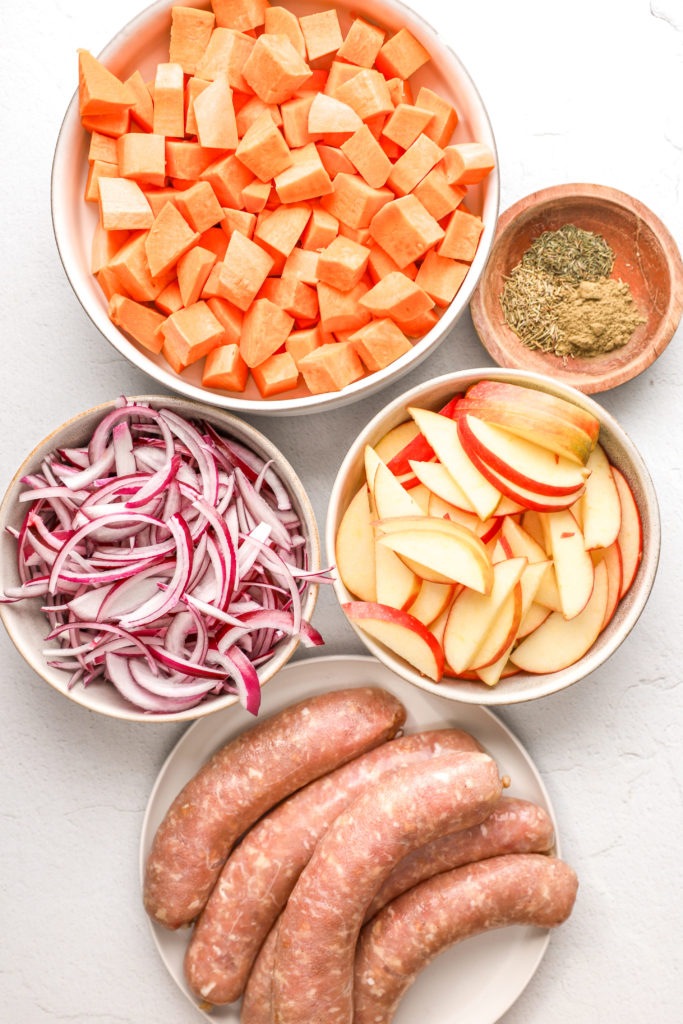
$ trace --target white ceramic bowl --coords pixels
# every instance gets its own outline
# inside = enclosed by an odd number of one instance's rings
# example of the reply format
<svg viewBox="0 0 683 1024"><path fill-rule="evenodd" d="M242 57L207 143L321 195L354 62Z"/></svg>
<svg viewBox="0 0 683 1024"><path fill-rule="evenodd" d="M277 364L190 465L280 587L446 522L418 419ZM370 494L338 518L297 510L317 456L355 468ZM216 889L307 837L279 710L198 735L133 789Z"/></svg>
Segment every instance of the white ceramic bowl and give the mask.
<svg viewBox="0 0 683 1024"><path fill-rule="evenodd" d="M70 691L67 687L70 673L48 666L42 652L50 625L40 609L42 599L35 598L11 604L0 604L0 618L17 649L27 662L44 680L69 699L93 711L123 720L156 723L194 720L235 704L239 699L231 694L210 696L196 706L178 713L150 714L139 710L123 699L112 684L96 682L85 688L77 683ZM186 418L204 419L225 435L243 443L261 457L273 461L299 515L308 553L308 563L313 571L320 569L320 545L314 513L305 491L293 468L275 446L261 433L235 416L181 398L144 395L132 397L155 408L166 408ZM116 404L112 401L95 407L72 418L47 436L26 458L15 474L0 505L0 590L20 584L16 564L16 541L6 530L7 525L19 529L27 508L16 500L24 488L20 481L23 476L37 470L44 458L58 447L77 447L88 442L96 425ZM279 642L272 657L257 670L262 686L288 662L298 643L297 638L285 638ZM317 598L317 585L310 585L302 602L303 617L310 620Z"/></svg>
<svg viewBox="0 0 683 1024"><path fill-rule="evenodd" d="M200 362L179 375L174 373L161 355L155 356L129 340L108 318L106 300L90 270L91 242L98 215L97 204L84 202L89 137L80 124L77 93L66 112L57 143L53 165L51 197L54 232L63 266L79 301L96 327L125 358L163 385L191 399L226 409L263 414L300 413L340 406L370 394L419 364L443 339L468 305L487 260L496 230L499 196L499 174L495 168L482 185L470 189L467 206L481 215L485 225L478 251L462 287L435 327L399 359L382 370L350 385L342 391L312 396L303 385L283 398L263 399L251 379L243 395L201 387ZM362 16L394 31L405 26L425 45L434 59L411 78L412 86L426 85L451 100L461 119L454 137L455 141L475 140L486 144L495 152L494 136L484 104L464 66L443 39L414 11L397 0L341 0L336 5L344 32L348 28L353 14ZM139 68L147 81L159 61L167 60L172 0L159 0L121 30L101 53L99 58L116 74L125 78ZM326 9L323 0L292 0L285 5L299 15ZM187 0L187 6L208 7L202 0Z"/></svg>
<svg viewBox="0 0 683 1024"><path fill-rule="evenodd" d="M612 463L621 471L631 487L640 512L643 535L642 560L631 588L620 602L611 621L584 657L564 670L544 675L520 673L502 680L492 689L482 683L446 678L437 684L420 674L406 662L354 625L357 634L370 651L396 673L425 690L462 702L491 705L511 704L549 695L582 679L599 667L627 637L645 606L655 578L660 550L660 520L657 499L647 468L633 443L614 418L592 399L543 375L517 370L497 370L485 368L458 372L440 377L419 385L394 400L372 419L356 438L340 468L331 492L326 525L326 542L329 563L334 563L335 537L343 514L351 499L365 479L363 453L366 444L373 446L391 429L409 418L406 409L411 405L437 411L455 394L484 379L532 385L558 397L565 398L594 415L600 421L600 442ZM334 584L340 604L355 599L338 578Z"/></svg>

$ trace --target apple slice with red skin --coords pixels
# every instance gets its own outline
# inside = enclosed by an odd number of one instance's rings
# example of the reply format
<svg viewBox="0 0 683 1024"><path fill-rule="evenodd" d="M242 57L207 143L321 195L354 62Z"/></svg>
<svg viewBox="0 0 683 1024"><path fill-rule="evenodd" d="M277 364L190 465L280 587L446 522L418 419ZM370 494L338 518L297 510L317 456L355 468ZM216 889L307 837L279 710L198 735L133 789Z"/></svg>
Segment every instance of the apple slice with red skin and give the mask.
<svg viewBox="0 0 683 1024"><path fill-rule="evenodd" d="M424 580L422 584L418 595L410 608L410 614L417 618L427 627L431 626L448 606L452 600L455 590L455 585L435 583Z"/></svg>
<svg viewBox="0 0 683 1024"><path fill-rule="evenodd" d="M502 676L516 641L520 638L523 622L532 607L541 608L534 604L534 598L545 569L549 563L538 562L533 564L527 564L523 572L518 586L520 594L520 602L519 617L515 634L510 637L508 645L500 651L498 658L482 666L474 666L480 679L489 686L493 686L497 684ZM550 614L550 610L542 610L543 614L540 620L535 624L539 625ZM480 650L477 661L484 652Z"/></svg>
<svg viewBox="0 0 683 1024"><path fill-rule="evenodd" d="M370 490L379 518L386 518L395 516L416 515L422 514L422 509L369 445L365 450L366 473Z"/></svg>
<svg viewBox="0 0 683 1024"><path fill-rule="evenodd" d="M531 633L541 625L548 617L551 613L551 609L544 606L534 601L530 607L527 613L523 618L518 633L518 639L520 640Z"/></svg>
<svg viewBox="0 0 683 1024"><path fill-rule="evenodd" d="M417 574L434 582L459 582L479 593L485 593L491 587L491 565L488 557L483 558L458 533L447 534L440 530L389 532L378 537L379 544L389 548L404 559Z"/></svg>
<svg viewBox="0 0 683 1024"><path fill-rule="evenodd" d="M449 504L440 497L432 493L429 500L428 515L433 517L444 518L448 517L451 521L461 524L470 530L481 539L485 546L500 530L504 519L496 515L483 523L475 513L469 513Z"/></svg>
<svg viewBox="0 0 683 1024"><path fill-rule="evenodd" d="M523 640L510 656L513 663L522 671L538 674L554 673L570 666L584 656L594 643L601 631L608 602L608 590L607 567L603 561L595 568L595 580L591 598L581 613L572 619L565 619L560 613L552 613L541 626Z"/></svg>
<svg viewBox="0 0 683 1024"><path fill-rule="evenodd" d="M470 415L461 415L457 420L460 439L467 454L476 456L487 465L513 484L541 495L561 496L578 493L583 486L588 472L586 468L549 451L538 444L518 437L502 428Z"/></svg>
<svg viewBox="0 0 683 1024"><path fill-rule="evenodd" d="M496 381L484 380L473 385L466 391L465 402L498 402L517 412L524 411L539 414L543 412L585 433L593 444L597 443L600 427L598 419L571 402L548 393L528 386Z"/></svg>
<svg viewBox="0 0 683 1024"><path fill-rule="evenodd" d="M540 514L534 510L526 510L523 515L521 521L522 528L545 550L547 556L551 554L545 547L545 539L541 525Z"/></svg>
<svg viewBox="0 0 683 1024"><path fill-rule="evenodd" d="M541 516L543 527L547 530L564 618L571 619L579 615L589 601L594 586L594 567L590 554L586 551L582 534L575 519L569 510Z"/></svg>
<svg viewBox="0 0 683 1024"><path fill-rule="evenodd" d="M413 420L406 420L389 431L373 446L376 453L383 462L387 464L420 433ZM408 466L398 472L392 471L397 475L408 472Z"/></svg>
<svg viewBox="0 0 683 1024"><path fill-rule="evenodd" d="M434 458L434 451L423 435L418 432L414 438L407 442L405 446L389 460L388 466L391 471L398 475L409 472L409 460L429 461ZM457 394L441 409L438 414L447 418L452 419L458 404L461 399L461 395Z"/></svg>
<svg viewBox="0 0 683 1024"><path fill-rule="evenodd" d="M611 546L605 549L591 550L591 556L595 566L603 560L607 566L608 580L608 604L603 622L602 629L606 627L616 611L620 598L623 573L621 554L618 544L614 542Z"/></svg>
<svg viewBox="0 0 683 1024"><path fill-rule="evenodd" d="M586 482L586 487L580 501L580 523L587 549L608 548L617 540L621 525L621 502L610 464L602 447L598 444L592 452L587 465L591 472Z"/></svg>
<svg viewBox="0 0 683 1024"><path fill-rule="evenodd" d="M464 492L441 462L419 462L411 459L410 467L417 479L433 493L455 507L467 512L476 514L475 508L469 500Z"/></svg>
<svg viewBox="0 0 683 1024"><path fill-rule="evenodd" d="M575 492L571 495L558 496L554 495L543 495L525 488L513 483L481 460L474 452L470 451L468 457L471 462L485 479L502 494L526 508L540 512L548 512L566 509L581 495L581 491Z"/></svg>
<svg viewBox="0 0 683 1024"><path fill-rule="evenodd" d="M479 672L504 657L505 662L515 640L522 619L522 589L520 580L501 607L500 612L469 667L471 671Z"/></svg>
<svg viewBox="0 0 683 1024"><path fill-rule="evenodd" d="M335 542L335 557L337 570L344 586L356 597L364 601L375 601L377 596L376 588L375 539L372 523L367 485L363 485L356 494L345 511L337 531Z"/></svg>
<svg viewBox="0 0 683 1024"><path fill-rule="evenodd" d="M351 622L377 640L392 652L409 663L422 674L437 682L441 679L443 673L444 657L441 648L429 630L416 618L408 613L379 603L367 602L348 602L341 606Z"/></svg>
<svg viewBox="0 0 683 1024"><path fill-rule="evenodd" d="M384 545L376 543L375 552L376 592L378 603L389 605L405 611L411 608L419 594L422 581L414 572L401 558Z"/></svg>
<svg viewBox="0 0 683 1024"><path fill-rule="evenodd" d="M638 508L630 486L622 474L616 467L612 466L612 470L619 495L621 507L621 526L617 540L622 558L623 575L620 599L626 594L632 584L637 572L643 554L643 544L642 525Z"/></svg>

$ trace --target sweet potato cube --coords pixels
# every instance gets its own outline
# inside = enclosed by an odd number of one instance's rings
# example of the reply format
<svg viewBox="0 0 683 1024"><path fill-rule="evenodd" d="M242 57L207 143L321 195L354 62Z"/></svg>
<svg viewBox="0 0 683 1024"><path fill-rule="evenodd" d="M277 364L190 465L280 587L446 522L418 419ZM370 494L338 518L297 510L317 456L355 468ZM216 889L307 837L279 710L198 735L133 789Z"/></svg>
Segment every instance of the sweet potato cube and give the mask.
<svg viewBox="0 0 683 1024"><path fill-rule="evenodd" d="M334 180L337 174L342 173L355 174L355 167L344 153L339 149L334 146L318 143L317 148L321 161L330 179Z"/></svg>
<svg viewBox="0 0 683 1024"><path fill-rule="evenodd" d="M157 66L154 89L154 109L153 130L155 134L177 138L183 138L185 129L184 102L184 83L183 70L180 64L174 63L162 63Z"/></svg>
<svg viewBox="0 0 683 1024"><path fill-rule="evenodd" d="M434 309L431 309L410 320L405 321L398 319L395 322L408 338L417 338L421 337L430 331L438 322L439 318Z"/></svg>
<svg viewBox="0 0 683 1024"><path fill-rule="evenodd" d="M216 255L203 247L196 245L181 257L177 264L177 278L183 305L190 306L198 301L210 272L217 260Z"/></svg>
<svg viewBox="0 0 683 1024"><path fill-rule="evenodd" d="M188 307L178 311L167 318L161 328L164 339L162 353L177 374L189 365L199 360L220 344L224 333L221 325L204 301L199 301Z"/></svg>
<svg viewBox="0 0 683 1024"><path fill-rule="evenodd" d="M130 109L130 118L146 131L152 133L154 110L153 100L140 72L137 71L127 79L125 83L135 93L135 103Z"/></svg>
<svg viewBox="0 0 683 1024"><path fill-rule="evenodd" d="M245 207L245 211L252 213L257 213L264 209L270 196L271 190L271 186L269 182L265 182L255 179L242 190L242 201Z"/></svg>
<svg viewBox="0 0 683 1024"><path fill-rule="evenodd" d="M345 330L356 330L365 325L371 318L371 313L359 303L369 290L367 284L361 281L348 291L342 291L331 285L320 281L317 286L320 315L320 326L323 331L332 333Z"/></svg>
<svg viewBox="0 0 683 1024"><path fill-rule="evenodd" d="M129 236L129 231L106 231L98 220L93 236L91 251L91 273L96 274L107 265L115 254L127 240Z"/></svg>
<svg viewBox="0 0 683 1024"><path fill-rule="evenodd" d="M205 181L199 181L190 188L177 194L175 205L192 229L200 233L221 222L224 216L222 208L210 184Z"/></svg>
<svg viewBox="0 0 683 1024"><path fill-rule="evenodd" d="M347 104L332 96L319 93L315 96L309 109L307 126L309 134L316 138L321 137L350 134L358 130L362 125L362 121L356 112Z"/></svg>
<svg viewBox="0 0 683 1024"><path fill-rule="evenodd" d="M245 391L249 371L239 352L239 347L235 342L228 344L223 344L211 350L206 357L202 378L202 386L240 392Z"/></svg>
<svg viewBox="0 0 683 1024"><path fill-rule="evenodd" d="M223 231L229 240L234 231L237 231L249 239L253 238L256 222L256 216L251 212L239 210L235 210L225 207L222 210L223 216L220 223Z"/></svg>
<svg viewBox="0 0 683 1024"><path fill-rule="evenodd" d="M232 91L226 74L218 74L211 83L194 98L193 107L199 142L204 148L235 149L238 143L238 138Z"/></svg>
<svg viewBox="0 0 683 1024"><path fill-rule="evenodd" d="M277 195L282 203L296 203L332 193L332 182L324 168L314 142L297 149L290 150L292 165L277 175L274 182Z"/></svg>
<svg viewBox="0 0 683 1024"><path fill-rule="evenodd" d="M148 306L137 302L120 294L115 294L109 299L108 312L110 320L128 334L143 347L155 354L161 351L163 344L163 337L158 333L158 329L165 320L165 316Z"/></svg>
<svg viewBox="0 0 683 1024"><path fill-rule="evenodd" d="M397 325L389 318L374 320L350 336L350 340L360 358L369 372L379 371L412 349L411 344Z"/></svg>
<svg viewBox="0 0 683 1024"><path fill-rule="evenodd" d="M292 159L289 148L279 129L275 125L269 112L264 110L256 119L244 135L236 149L236 156L251 172L263 182L269 181L292 164Z"/></svg>
<svg viewBox="0 0 683 1024"><path fill-rule="evenodd" d="M126 290L119 280L116 274L108 267L104 266L97 272L96 277L98 283L108 302L117 293L127 294Z"/></svg>
<svg viewBox="0 0 683 1024"><path fill-rule="evenodd" d="M474 143L461 143L448 146L444 151L444 165L448 181L452 184L469 185L477 184L490 173L495 164L494 157L490 149L485 144Z"/></svg>
<svg viewBox="0 0 683 1024"><path fill-rule="evenodd" d="M156 217L147 237L145 247L150 270L154 277L164 273L175 265L181 256L199 241L199 233L193 231L187 222L173 204L167 203Z"/></svg>
<svg viewBox="0 0 683 1024"><path fill-rule="evenodd" d="M156 298L155 303L158 308L168 315L178 311L183 305L177 278L170 282ZM163 337L157 339L163 343Z"/></svg>
<svg viewBox="0 0 683 1024"><path fill-rule="evenodd" d="M198 78L212 82L219 74L227 74L231 88L244 92L251 91L242 74L242 70L255 45L253 38L233 29L219 26L215 28L204 53L197 65L195 73Z"/></svg>
<svg viewBox="0 0 683 1024"><path fill-rule="evenodd" d="M273 122L276 127L280 127L283 123L283 118L277 105L266 104L258 96L250 96L243 105L236 112L236 120L238 136L242 138L257 119L265 112L269 113Z"/></svg>
<svg viewBox="0 0 683 1024"><path fill-rule="evenodd" d="M385 78L377 70L364 68L342 85L337 88L335 92L336 97L356 111L361 120L365 121L381 114L385 115L391 113L394 108Z"/></svg>
<svg viewBox="0 0 683 1024"><path fill-rule="evenodd" d="M282 104L281 108L282 124L285 141L290 148L299 148L311 142L312 138L308 130L308 117L311 106L316 97L315 93L307 93L300 96L296 96Z"/></svg>
<svg viewBox="0 0 683 1024"><path fill-rule="evenodd" d="M276 257L280 256L286 258L296 245L308 222L311 212L310 206L306 204L281 206L270 214L266 219L262 219L255 229L254 238L271 256Z"/></svg>
<svg viewBox="0 0 683 1024"><path fill-rule="evenodd" d="M266 103L282 103L291 97L301 85L311 77L311 70L287 37L264 34L258 38L243 67L244 78L253 91Z"/></svg>
<svg viewBox="0 0 683 1024"><path fill-rule="evenodd" d="M278 6L268 6L265 11L264 30L266 34L286 36L298 54L305 59L306 55L306 47L303 33L298 18L286 8Z"/></svg>
<svg viewBox="0 0 683 1024"><path fill-rule="evenodd" d="M323 91L327 95L337 97L337 90L344 84L356 76L359 72L359 67L338 60L334 60L331 65L328 74L327 80Z"/></svg>
<svg viewBox="0 0 683 1024"><path fill-rule="evenodd" d="M426 129L433 117L432 112L406 103L399 103L385 124L382 134L387 138L406 150L415 142L422 133L429 135Z"/></svg>
<svg viewBox="0 0 683 1024"><path fill-rule="evenodd" d="M315 289L291 276L284 277L271 277L266 280L259 294L259 298L267 298L293 317L302 320L315 320L318 313L318 302L317 293Z"/></svg>
<svg viewBox="0 0 683 1024"><path fill-rule="evenodd" d="M228 246L228 239L224 231L219 227L211 227L200 234L197 244L215 254L218 260L223 260Z"/></svg>
<svg viewBox="0 0 683 1024"><path fill-rule="evenodd" d="M342 343L334 342L316 348L300 360L299 369L309 390L314 394L338 391L364 375L363 366L351 342Z"/></svg>
<svg viewBox="0 0 683 1024"><path fill-rule="evenodd" d="M440 307L447 307L455 296L463 282L469 269L469 264L460 262L438 255L435 251L431 251L425 257L419 269L415 283L423 289L434 301Z"/></svg>
<svg viewBox="0 0 683 1024"><path fill-rule="evenodd" d="M305 357L308 353L319 347L323 344L332 342L332 337L324 334L318 325L314 327L297 331L292 331L285 342L285 347L287 351L291 356L298 368L300 360Z"/></svg>
<svg viewBox="0 0 683 1024"><path fill-rule="evenodd" d="M368 227L381 208L393 200L393 193L387 188L376 189L369 186L361 176L339 173L334 179L332 193L321 200L322 206L342 223L356 229Z"/></svg>
<svg viewBox="0 0 683 1024"><path fill-rule="evenodd" d="M432 113L432 117L424 131L438 146L443 147L447 145L458 123L458 116L456 111L449 102L426 87L421 87L416 97L416 107Z"/></svg>
<svg viewBox="0 0 683 1024"><path fill-rule="evenodd" d="M218 258L210 272L201 294L201 298L208 301L220 297L220 276L224 262ZM227 306L231 304L226 302Z"/></svg>
<svg viewBox="0 0 683 1024"><path fill-rule="evenodd" d="M254 300L273 265L273 258L258 245L236 231L231 236L221 269L219 283L219 296L231 302L240 310L246 311Z"/></svg>
<svg viewBox="0 0 683 1024"><path fill-rule="evenodd" d="M141 183L163 187L165 180L166 159L165 152L165 140L164 136L151 133L136 132L123 134L117 141L118 163L121 177L133 179Z"/></svg>
<svg viewBox="0 0 683 1024"><path fill-rule="evenodd" d="M199 143L182 140L166 139L166 173L169 178L186 181L191 183L197 180L204 171L216 161L217 154L216 150L202 147Z"/></svg>
<svg viewBox="0 0 683 1024"><path fill-rule="evenodd" d="M215 18L212 12L181 6L171 7L170 62L180 64L185 74L194 75L198 63L205 51L214 28Z"/></svg>
<svg viewBox="0 0 683 1024"><path fill-rule="evenodd" d="M225 299L216 296L208 298L207 303L212 313L224 328L224 343L229 344L239 344L243 318L242 312Z"/></svg>
<svg viewBox="0 0 683 1024"><path fill-rule="evenodd" d="M408 263L404 268L399 268L396 262L377 244L371 244L368 265L368 269L370 277L375 284L389 274L399 270L413 281L417 274L417 266L413 263Z"/></svg>
<svg viewBox="0 0 683 1024"><path fill-rule="evenodd" d="M356 285L364 275L370 253L369 249L345 237L337 236L320 254L320 258L318 262L318 275L320 281L332 285L341 291L348 291Z"/></svg>
<svg viewBox="0 0 683 1024"><path fill-rule="evenodd" d="M413 261L423 256L430 248L444 237L445 232L414 195L407 195L384 205L374 216L370 224L370 232L374 239L394 260L401 269Z"/></svg>
<svg viewBox="0 0 683 1024"><path fill-rule="evenodd" d="M244 315L240 343L240 352L247 365L251 368L261 363L275 352L283 345L293 326L295 320L267 298L257 298Z"/></svg>
<svg viewBox="0 0 683 1024"><path fill-rule="evenodd" d="M338 57L352 64L371 69L386 37L386 32L378 27L365 21L361 18L355 18L338 52Z"/></svg>
<svg viewBox="0 0 683 1024"><path fill-rule="evenodd" d="M105 230L133 230L150 228L155 220L152 211L140 187L136 182L120 177L101 177L99 181L99 193L100 219Z"/></svg>
<svg viewBox="0 0 683 1024"><path fill-rule="evenodd" d="M410 106L414 106L410 82L401 78L397 77L387 79L387 84L394 108L402 104Z"/></svg>
<svg viewBox="0 0 683 1024"><path fill-rule="evenodd" d="M217 25L222 26L244 32L263 26L268 5L268 0L212 0L212 6L215 14Z"/></svg>
<svg viewBox="0 0 683 1024"><path fill-rule="evenodd" d="M474 259L484 225L480 218L462 210L457 209L453 214L448 223L445 236L437 251L440 256L470 262Z"/></svg>
<svg viewBox="0 0 683 1024"><path fill-rule="evenodd" d="M374 188L381 188L387 181L392 171L392 164L371 132L367 124L363 124L350 138L341 145L341 150L349 159L368 185Z"/></svg>
<svg viewBox="0 0 683 1024"><path fill-rule="evenodd" d="M114 255L105 269L114 273L121 286L129 296L134 299L141 302L154 301L174 276L173 270L156 277L152 276L147 259L145 245L148 232L142 231L133 234Z"/></svg>
<svg viewBox="0 0 683 1024"><path fill-rule="evenodd" d="M404 196L413 191L416 186L441 160L444 152L430 139L422 133L418 138L394 164L387 182L397 196Z"/></svg>
<svg viewBox="0 0 683 1024"><path fill-rule="evenodd" d="M377 56L375 63L376 68L388 78L398 77L402 79L407 79L426 63L430 60L430 54L406 28L402 28L397 33L384 43Z"/></svg>
<svg viewBox="0 0 683 1024"><path fill-rule="evenodd" d="M80 49L78 53L79 59L79 112L81 116L116 114L123 110L128 110L135 102L135 95L131 89L122 82L99 61L86 50Z"/></svg>
<svg viewBox="0 0 683 1024"><path fill-rule="evenodd" d="M99 202L99 181L101 177L118 178L120 175L118 164L113 164L98 160L96 160L89 164L89 168L84 195L85 202Z"/></svg>
<svg viewBox="0 0 683 1024"><path fill-rule="evenodd" d="M291 390L298 385L299 371L291 355L286 352L275 353L261 363L252 368L252 375L261 395L265 398Z"/></svg>
<svg viewBox="0 0 683 1024"><path fill-rule="evenodd" d="M435 219L440 221L460 205L467 191L466 186L450 185L447 180L445 172L442 165L438 165L414 188L413 193L427 210Z"/></svg>
<svg viewBox="0 0 683 1024"><path fill-rule="evenodd" d="M417 284L399 271L389 274L376 284L359 300L361 305L377 317L390 317L394 319L409 320L434 307L434 300Z"/></svg>
<svg viewBox="0 0 683 1024"><path fill-rule="evenodd" d="M117 139L115 139L97 132L93 132L91 136L88 155L88 160L90 164L96 160L107 163L114 164L118 163L118 158Z"/></svg>
<svg viewBox="0 0 683 1024"><path fill-rule="evenodd" d="M199 177L202 181L208 181L211 185L221 206L237 209L243 209L242 190L254 179L251 171L233 154L228 154L227 156L217 159L202 171Z"/></svg>
<svg viewBox="0 0 683 1024"><path fill-rule="evenodd" d="M301 239L302 248L308 250L319 251L329 245L332 240L337 236L339 229L339 223L336 218L320 207L314 207Z"/></svg>
<svg viewBox="0 0 683 1024"><path fill-rule="evenodd" d="M307 284L316 285L318 281L317 269L320 253L295 247L285 261L281 277L293 277Z"/></svg>
<svg viewBox="0 0 683 1024"><path fill-rule="evenodd" d="M299 22L305 41L308 60L311 62L330 55L334 53L341 47L343 39L336 10L332 9L300 17Z"/></svg>
<svg viewBox="0 0 683 1024"><path fill-rule="evenodd" d="M116 138L128 131L130 127L130 108L120 108L122 109L107 114L97 115L82 115L81 119L81 123L84 129L91 132L95 131Z"/></svg>
<svg viewBox="0 0 683 1024"><path fill-rule="evenodd" d="M341 222L339 228L339 235L369 249L373 245L373 240L368 228L352 228Z"/></svg>

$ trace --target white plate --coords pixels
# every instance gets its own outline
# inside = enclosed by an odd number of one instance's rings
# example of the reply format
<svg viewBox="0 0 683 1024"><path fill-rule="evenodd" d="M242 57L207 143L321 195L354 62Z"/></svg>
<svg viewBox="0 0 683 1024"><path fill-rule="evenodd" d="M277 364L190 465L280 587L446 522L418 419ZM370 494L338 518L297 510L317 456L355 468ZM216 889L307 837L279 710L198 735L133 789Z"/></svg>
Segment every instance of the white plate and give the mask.
<svg viewBox="0 0 683 1024"><path fill-rule="evenodd" d="M459 704L413 687L372 658L355 656L313 658L288 664L263 693L262 715L270 715L306 697L336 689L371 684L381 686L401 700L407 711L406 733L450 725L470 731L496 760L502 775L509 774L512 784L505 794L531 800L547 811L558 829L547 791L529 755L510 731L487 709L474 705ZM516 926L476 937L445 952L424 971L402 1001L392 1024L441 1024L452 1019L453 1007L458 1006L457 1024L494 1024L520 995L536 971L549 942L549 930ZM253 717L238 706L197 721L187 730L164 763L150 795L143 823L140 847L140 878L156 830L175 796L215 750L255 723ZM201 1011L185 983L182 965L189 934L185 929L170 933L150 921L152 936L171 977L206 1020L239 1024L239 1003L214 1008L210 1014ZM557 837L555 853L560 854Z"/></svg>

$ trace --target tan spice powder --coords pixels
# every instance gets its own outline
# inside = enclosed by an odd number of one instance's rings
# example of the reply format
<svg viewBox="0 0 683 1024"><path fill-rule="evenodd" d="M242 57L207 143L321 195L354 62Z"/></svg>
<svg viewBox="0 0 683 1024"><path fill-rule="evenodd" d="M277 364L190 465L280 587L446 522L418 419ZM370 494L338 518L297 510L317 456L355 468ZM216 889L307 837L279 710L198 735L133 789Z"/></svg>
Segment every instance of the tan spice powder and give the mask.
<svg viewBox="0 0 683 1024"><path fill-rule="evenodd" d="M592 355L608 352L626 344L635 329L647 321L640 314L627 283L611 278L604 278L597 281L583 281L575 288L564 290L555 308L557 338L554 349L557 355Z"/></svg>

